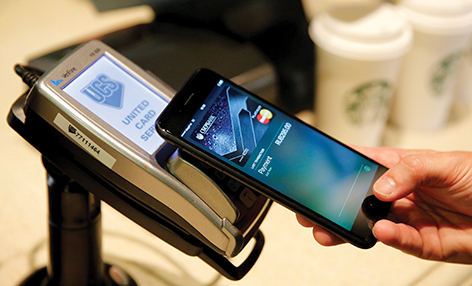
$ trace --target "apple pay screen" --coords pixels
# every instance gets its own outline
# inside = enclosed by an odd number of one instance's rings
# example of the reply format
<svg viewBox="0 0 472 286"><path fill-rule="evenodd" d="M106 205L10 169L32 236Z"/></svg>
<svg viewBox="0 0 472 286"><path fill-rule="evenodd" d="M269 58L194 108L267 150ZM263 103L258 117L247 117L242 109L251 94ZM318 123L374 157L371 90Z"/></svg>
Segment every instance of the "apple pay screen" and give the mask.
<svg viewBox="0 0 472 286"><path fill-rule="evenodd" d="M85 107L110 125L123 135L139 146L148 153L151 154L165 141L156 133L155 125L155 121L167 104L167 100L165 99L110 57L105 54L81 72L78 76L62 88L64 92L69 95Z"/></svg>
<svg viewBox="0 0 472 286"><path fill-rule="evenodd" d="M267 107L261 102L224 81L220 81L195 115L181 136L194 145L218 155L235 167L270 187L345 228L351 230L378 167L375 163L357 154L308 127L279 112Z"/></svg>

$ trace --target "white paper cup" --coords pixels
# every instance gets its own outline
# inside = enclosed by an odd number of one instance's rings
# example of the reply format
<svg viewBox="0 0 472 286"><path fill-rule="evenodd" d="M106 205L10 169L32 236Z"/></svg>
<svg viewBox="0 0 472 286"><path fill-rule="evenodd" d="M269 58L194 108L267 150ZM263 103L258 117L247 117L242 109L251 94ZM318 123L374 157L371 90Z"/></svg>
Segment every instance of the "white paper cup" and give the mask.
<svg viewBox="0 0 472 286"><path fill-rule="evenodd" d="M315 19L310 26L310 34L317 47L317 87L315 103L316 126L321 130L338 139L347 143L371 146L379 145L388 116L391 99L395 86L402 60L402 56L409 50L412 40L412 29L395 6L387 3L375 6L354 6L333 8Z"/></svg>
<svg viewBox="0 0 472 286"><path fill-rule="evenodd" d="M470 42L470 37L472 30L472 6L471 1L457 0L402 0L399 5L414 28L414 43L412 48L405 58L398 83L397 91L395 95L390 119L393 124L405 129L418 130L436 130L444 126L448 118L454 96L454 89L458 74L458 70L466 48Z"/></svg>
<svg viewBox="0 0 472 286"><path fill-rule="evenodd" d="M464 104L466 109L470 108L472 104L472 43L469 44L464 52L463 57L461 64L459 68L457 81L454 89L455 97L460 104Z"/></svg>

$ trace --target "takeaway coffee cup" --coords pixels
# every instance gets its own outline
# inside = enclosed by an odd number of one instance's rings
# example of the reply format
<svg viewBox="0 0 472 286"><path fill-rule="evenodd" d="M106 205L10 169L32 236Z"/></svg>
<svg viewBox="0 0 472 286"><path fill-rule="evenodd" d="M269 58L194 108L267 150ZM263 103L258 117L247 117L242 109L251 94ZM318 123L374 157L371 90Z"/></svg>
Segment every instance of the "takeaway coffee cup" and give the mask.
<svg viewBox="0 0 472 286"><path fill-rule="evenodd" d="M317 47L317 89L315 103L316 126L321 130L342 141L348 143L371 146L379 146L388 115L392 96L396 83L403 56L411 46L413 32L411 27L402 15L397 7L391 4L383 4L344 6L334 7L314 19L310 26L310 34Z"/></svg>
<svg viewBox="0 0 472 286"><path fill-rule="evenodd" d="M466 49L469 43L472 30L472 6L471 1L463 0L402 0L398 4L414 28L414 43L412 49L405 57L405 61L400 76L396 95L392 107L391 122L401 128L413 130L437 130L447 122L454 96L454 88L458 75L458 71Z"/></svg>
<svg viewBox="0 0 472 286"><path fill-rule="evenodd" d="M470 42L463 54L462 62L459 68L457 80L456 85L454 90L455 96L458 102L467 105L466 108L469 108L472 103L472 42Z"/></svg>

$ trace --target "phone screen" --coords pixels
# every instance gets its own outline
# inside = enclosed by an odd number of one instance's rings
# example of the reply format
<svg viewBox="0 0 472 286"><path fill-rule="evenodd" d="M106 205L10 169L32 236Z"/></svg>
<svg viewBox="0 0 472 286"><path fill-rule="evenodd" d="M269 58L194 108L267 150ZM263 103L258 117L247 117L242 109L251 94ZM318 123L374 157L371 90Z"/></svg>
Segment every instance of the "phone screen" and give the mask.
<svg viewBox="0 0 472 286"><path fill-rule="evenodd" d="M133 142L148 153L151 154L159 148L165 141L156 133L155 122L158 116L167 105L168 101L127 69L116 60L106 54L104 54L80 73L72 80L61 89L86 108Z"/></svg>
<svg viewBox="0 0 472 286"><path fill-rule="evenodd" d="M287 114L229 81L209 71L204 70L195 75L174 98L158 120L159 130L163 136L176 143L183 142L182 148L190 148L203 158L215 163L219 168L232 174L282 204L345 238L360 247L369 247L376 243L371 231L372 221L386 216L390 205L379 201L373 196L372 184L388 169L308 125Z"/></svg>

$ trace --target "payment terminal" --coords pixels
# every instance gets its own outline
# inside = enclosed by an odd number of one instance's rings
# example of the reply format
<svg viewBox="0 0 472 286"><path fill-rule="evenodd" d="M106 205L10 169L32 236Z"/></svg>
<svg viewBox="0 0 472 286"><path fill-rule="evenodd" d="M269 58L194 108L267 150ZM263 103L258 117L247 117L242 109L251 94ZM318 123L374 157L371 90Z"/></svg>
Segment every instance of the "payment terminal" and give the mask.
<svg viewBox="0 0 472 286"><path fill-rule="evenodd" d="M200 242L211 251L225 257L233 257L240 253L249 240L254 236L271 205L271 201L166 143L155 131L155 121L175 92L155 76L145 71L100 41L91 41L80 46L39 77L28 94L16 103L23 113L23 123L32 126L35 131L43 134L27 140L37 142L46 153L55 154L53 150L48 150L48 144L61 147L61 157L73 162L81 170L102 181L124 202L136 205L150 213L156 213L165 220L171 232L173 227L189 239ZM119 210L120 205L104 200Z"/></svg>

